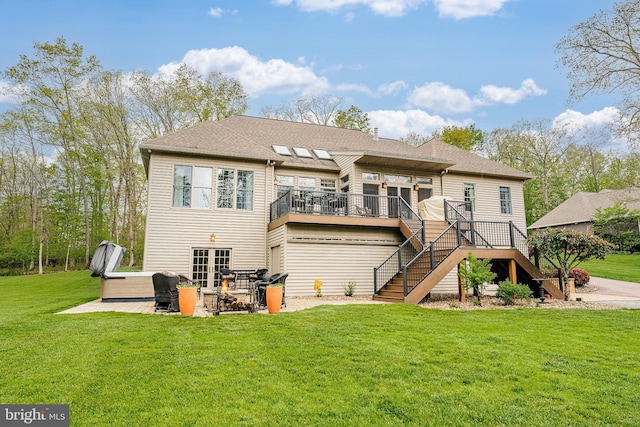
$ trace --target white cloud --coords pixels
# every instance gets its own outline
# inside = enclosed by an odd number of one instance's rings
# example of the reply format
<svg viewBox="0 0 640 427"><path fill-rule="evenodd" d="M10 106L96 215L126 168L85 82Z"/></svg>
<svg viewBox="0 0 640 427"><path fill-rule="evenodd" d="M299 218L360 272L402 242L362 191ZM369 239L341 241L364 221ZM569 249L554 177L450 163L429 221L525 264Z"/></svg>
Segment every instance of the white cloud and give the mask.
<svg viewBox="0 0 640 427"><path fill-rule="evenodd" d="M520 88L516 89L505 87L499 87L492 85L486 85L481 87L481 96L478 101L479 103L492 104L514 104L528 97L544 95L547 91L538 87L533 79L526 79L521 84Z"/></svg>
<svg viewBox="0 0 640 427"><path fill-rule="evenodd" d="M217 18L222 16L223 14L223 9L219 8L211 8L208 13L210 15Z"/></svg>
<svg viewBox="0 0 640 427"><path fill-rule="evenodd" d="M464 90L454 88L441 82L432 82L417 88L409 95L408 100L411 105L426 108L435 112L444 113L465 113L473 110L475 106L474 102L467 94Z"/></svg>
<svg viewBox="0 0 640 427"><path fill-rule="evenodd" d="M614 107L606 107L601 110L586 114L569 109L557 116L553 121L553 126L556 127L562 126L567 128L571 131L576 131L582 128L603 127L609 126L618 123L620 117L620 113L618 109Z"/></svg>
<svg viewBox="0 0 640 427"><path fill-rule="evenodd" d="M287 6L294 4L301 10L307 12L324 11L334 13L343 8L362 6L367 7L377 14L388 17L396 17L404 15L410 11L417 9L422 5L428 3L428 0L273 0L274 5ZM456 19L461 19L482 16L492 15L499 11L508 0L433 0L440 17L450 17ZM345 19L349 21L353 19L353 13L348 13Z"/></svg>
<svg viewBox="0 0 640 427"><path fill-rule="evenodd" d="M518 89L488 85L482 86L479 95L473 98L469 96L465 90L454 88L441 82L432 82L419 87L415 88L408 98L410 105L426 108L434 112L450 114L466 113L474 110L479 107L497 104L514 104L526 98L546 94L547 91L538 87L533 79L525 79Z"/></svg>
<svg viewBox="0 0 640 427"><path fill-rule="evenodd" d="M235 15L239 11L235 10L225 10L221 8L211 8L208 12L209 15L214 17L216 18L220 18L224 15L229 14Z"/></svg>
<svg viewBox="0 0 640 427"><path fill-rule="evenodd" d="M480 16L492 15L499 11L508 0L434 0L435 5L440 17L450 17L456 19L462 19Z"/></svg>
<svg viewBox="0 0 640 427"><path fill-rule="evenodd" d="M407 89L408 85L403 81L402 80L389 83L383 84L378 87L377 92L382 95L395 95L402 91Z"/></svg>
<svg viewBox="0 0 640 427"><path fill-rule="evenodd" d="M0 80L0 104L4 103L11 104L18 104L22 95L23 90L19 89L26 89L21 86L16 86L12 87L9 82L4 81Z"/></svg>
<svg viewBox="0 0 640 427"><path fill-rule="evenodd" d="M454 125L465 126L473 123L469 118L462 121L456 121L432 115L424 111L416 109L403 111L385 110L380 110L367 112L372 127L378 127L380 136L391 138L399 138L405 136L410 132L414 132L424 136L428 136L438 129L448 125Z"/></svg>
<svg viewBox="0 0 640 427"><path fill-rule="evenodd" d="M374 97L375 95L371 89L364 84L354 83L343 83L335 85L335 90L343 92L356 92L365 94L369 96Z"/></svg>
<svg viewBox="0 0 640 427"><path fill-rule="evenodd" d="M243 87L251 97L256 97L265 93L293 93L327 89L331 86L326 78L317 76L311 68L290 63L280 59L261 60L241 47L234 46L220 49L204 49L188 51L180 62L173 62L159 67L159 73L172 72L183 63L205 75L213 71L219 71L239 80Z"/></svg>
<svg viewBox="0 0 640 427"><path fill-rule="evenodd" d="M295 3L300 10L307 12L325 11L334 13L345 7L365 6L369 8L375 13L383 16L392 17L402 16L411 10L417 9L419 6L428 2L428 0L273 0L273 3L280 6L287 6Z"/></svg>

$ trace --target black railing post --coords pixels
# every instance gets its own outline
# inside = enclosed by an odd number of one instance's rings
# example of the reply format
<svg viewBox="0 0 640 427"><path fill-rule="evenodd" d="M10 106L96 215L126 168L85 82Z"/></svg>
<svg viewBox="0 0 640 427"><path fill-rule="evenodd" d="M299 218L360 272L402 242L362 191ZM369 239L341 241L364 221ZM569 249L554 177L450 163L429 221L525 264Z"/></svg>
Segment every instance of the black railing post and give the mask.
<svg viewBox="0 0 640 427"><path fill-rule="evenodd" d="M461 225L460 220L457 220L456 222L457 246L461 246L462 239L461 232Z"/></svg>
<svg viewBox="0 0 640 427"><path fill-rule="evenodd" d="M423 246L426 242L426 229L425 222L426 221L422 220L421 235L421 242Z"/></svg>
<svg viewBox="0 0 640 427"><path fill-rule="evenodd" d="M512 221L509 221L509 230L510 238L511 248L515 248L515 242L514 229L514 225Z"/></svg>
<svg viewBox="0 0 640 427"><path fill-rule="evenodd" d="M476 245L476 241L475 230L474 221L469 221L469 225L470 235L471 245L475 247Z"/></svg>
<svg viewBox="0 0 640 427"><path fill-rule="evenodd" d="M429 247L430 255L430 270L428 271L432 271L435 263L435 259L434 248L433 242L430 242L430 249Z"/></svg>
<svg viewBox="0 0 640 427"><path fill-rule="evenodd" d="M402 269L403 273L403 292L405 298L407 295L408 286L407 285L407 268L405 265Z"/></svg>
<svg viewBox="0 0 640 427"><path fill-rule="evenodd" d="M377 274L378 268L376 267L374 267L374 294L377 294L378 292L378 285L377 287L378 282L378 278Z"/></svg>

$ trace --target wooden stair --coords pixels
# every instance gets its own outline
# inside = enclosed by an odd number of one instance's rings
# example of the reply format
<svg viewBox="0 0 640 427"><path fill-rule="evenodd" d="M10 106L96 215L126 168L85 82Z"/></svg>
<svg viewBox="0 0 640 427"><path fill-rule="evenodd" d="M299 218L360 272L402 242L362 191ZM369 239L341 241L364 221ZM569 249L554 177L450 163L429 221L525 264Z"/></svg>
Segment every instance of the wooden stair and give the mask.
<svg viewBox="0 0 640 427"><path fill-rule="evenodd" d="M398 273L390 282L381 288L378 294L372 298L377 301L402 302L412 304L417 304L424 299L431 290L454 268L471 253L481 260L486 258L515 261L528 276L528 281L544 276L518 249L507 248L503 249L481 248L470 246L461 246L456 249L431 271L429 275L410 290L407 296L404 296L403 281L402 273ZM563 295L559 288L550 281L546 279L543 283L544 290L555 298L562 299ZM426 260L422 260L421 266L424 271L428 271L431 267ZM408 270L409 277L419 274L419 278L426 273Z"/></svg>

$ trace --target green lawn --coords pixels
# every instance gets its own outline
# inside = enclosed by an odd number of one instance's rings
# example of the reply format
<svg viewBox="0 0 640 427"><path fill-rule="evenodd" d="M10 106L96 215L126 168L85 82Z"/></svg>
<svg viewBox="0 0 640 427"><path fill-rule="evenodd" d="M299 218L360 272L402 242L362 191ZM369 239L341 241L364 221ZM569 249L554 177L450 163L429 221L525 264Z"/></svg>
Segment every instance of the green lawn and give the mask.
<svg viewBox="0 0 640 427"><path fill-rule="evenodd" d="M244 314L202 318L114 313L56 315L52 313L98 297L99 281L84 272L29 277L0 277L0 403L69 403L72 425L173 426L251 425L280 426L473 426L477 425L564 426L640 426L640 357L639 310L528 309L484 311L440 311L405 305L371 305L323 306L299 312L274 315Z"/></svg>
<svg viewBox="0 0 640 427"><path fill-rule="evenodd" d="M640 254L629 255L615 254L608 254L605 260L592 260L581 263L578 267L584 269L592 276L611 279L627 281L640 283Z"/></svg>

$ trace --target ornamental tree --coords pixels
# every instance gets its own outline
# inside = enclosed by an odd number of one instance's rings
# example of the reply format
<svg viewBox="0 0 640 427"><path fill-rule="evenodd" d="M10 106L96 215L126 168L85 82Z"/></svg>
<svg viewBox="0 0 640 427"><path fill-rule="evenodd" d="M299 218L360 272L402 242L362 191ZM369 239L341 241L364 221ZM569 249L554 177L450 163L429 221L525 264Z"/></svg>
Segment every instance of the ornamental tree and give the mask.
<svg viewBox="0 0 640 427"><path fill-rule="evenodd" d="M584 261L595 258L598 259L605 259L606 254L612 250L613 246L608 242L597 236L583 233L571 230L553 228L536 233L528 238L528 244L538 249L540 255L556 266L562 269L564 282L568 283L569 275L569 271ZM565 286L564 292L566 301L570 298L570 292L568 286Z"/></svg>
<svg viewBox="0 0 640 427"><path fill-rule="evenodd" d="M491 271L491 259L485 259L479 260L469 251L466 264L462 264L459 268L458 276L464 279L464 285L465 289L473 289L475 295L477 296L479 305L481 305L481 298L482 292L486 287L487 283L491 282L496 277L496 273Z"/></svg>

